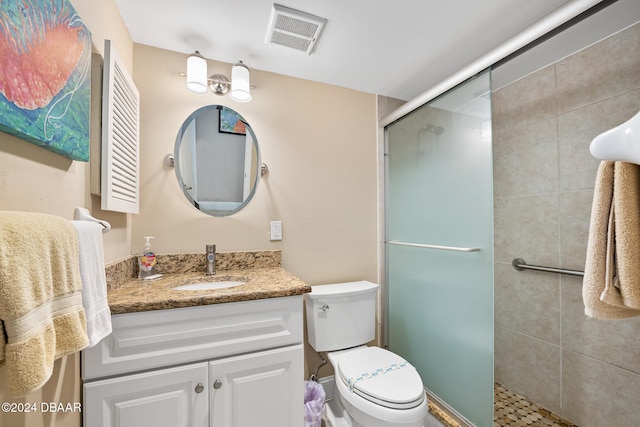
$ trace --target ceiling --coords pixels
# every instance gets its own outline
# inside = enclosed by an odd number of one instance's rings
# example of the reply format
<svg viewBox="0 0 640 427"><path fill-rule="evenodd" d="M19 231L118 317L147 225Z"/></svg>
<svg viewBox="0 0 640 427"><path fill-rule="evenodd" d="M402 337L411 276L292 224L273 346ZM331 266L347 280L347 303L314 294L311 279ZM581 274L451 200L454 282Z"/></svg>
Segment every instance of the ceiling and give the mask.
<svg viewBox="0 0 640 427"><path fill-rule="evenodd" d="M278 0L277 3L324 18L328 20L312 54L265 42L273 0L182 0L115 0L134 42L188 54L198 49L205 58L230 63L242 60L251 68L406 100L412 99L498 46L525 28L570 0L399 0L394 2L378 0Z"/></svg>

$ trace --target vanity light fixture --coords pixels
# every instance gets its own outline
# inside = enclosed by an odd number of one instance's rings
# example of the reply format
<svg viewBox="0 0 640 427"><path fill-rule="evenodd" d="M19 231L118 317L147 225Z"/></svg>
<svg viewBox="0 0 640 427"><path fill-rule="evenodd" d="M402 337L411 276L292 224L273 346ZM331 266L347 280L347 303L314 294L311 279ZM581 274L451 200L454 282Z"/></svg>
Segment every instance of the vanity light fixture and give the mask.
<svg viewBox="0 0 640 427"><path fill-rule="evenodd" d="M187 83L187 89L196 94L202 94L206 93L208 87L214 94L222 96L230 91L229 95L232 100L243 103L251 101L252 97L250 91L252 87L250 83L250 72L248 67L241 61L233 65L231 71L231 82L226 76L219 74L213 74L207 78L207 63L203 56L197 51L187 57L187 71L186 75Z"/></svg>

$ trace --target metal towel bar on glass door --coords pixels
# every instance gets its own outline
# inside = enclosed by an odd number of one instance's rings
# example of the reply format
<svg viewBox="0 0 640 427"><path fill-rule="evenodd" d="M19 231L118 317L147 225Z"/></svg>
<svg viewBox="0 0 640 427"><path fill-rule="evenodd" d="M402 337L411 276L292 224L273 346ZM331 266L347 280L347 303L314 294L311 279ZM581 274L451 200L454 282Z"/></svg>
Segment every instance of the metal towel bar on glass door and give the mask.
<svg viewBox="0 0 640 427"><path fill-rule="evenodd" d="M457 247L434 245L414 243L395 241L389 241L388 244L415 247L432 249L453 251L464 252L475 252L480 251L480 248L474 247L467 248L465 247Z"/></svg>
<svg viewBox="0 0 640 427"><path fill-rule="evenodd" d="M568 275L579 276L584 276L584 271L573 270L542 266L532 265L528 265L524 259L517 258L512 261L512 265L515 270L521 271L527 269Z"/></svg>

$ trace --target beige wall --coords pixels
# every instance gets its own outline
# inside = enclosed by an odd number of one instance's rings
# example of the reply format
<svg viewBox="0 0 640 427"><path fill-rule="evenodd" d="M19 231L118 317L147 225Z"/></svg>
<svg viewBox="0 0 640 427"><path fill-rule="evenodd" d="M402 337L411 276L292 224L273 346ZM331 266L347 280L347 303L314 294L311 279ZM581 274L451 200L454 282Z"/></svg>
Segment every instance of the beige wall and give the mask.
<svg viewBox="0 0 640 427"><path fill-rule="evenodd" d="M124 259L141 249L143 235L155 235L154 246L158 253L203 252L205 243L216 243L219 251L282 249L284 267L312 285L337 281L364 279L378 280L376 102L374 95L253 70L252 83L258 87L250 104L240 104L214 95L196 96L185 90L183 78L177 75L185 69L185 55L133 44L113 1L74 0L73 4L91 31L94 52L102 54L105 37L113 40L120 56L131 71L141 94L141 214L131 215L100 211L100 199L89 194L89 164L71 161L17 138L0 133L0 209L50 213L71 219L75 207L88 207L95 217L104 218L112 224L113 230L105 235L105 261L109 263ZM225 104L239 111L253 127L270 172L260 183L255 197L242 212L227 218L210 218L191 207L180 192L174 170L163 165L163 156L173 151L176 134L183 120L198 107L215 103ZM53 378L41 392L19 399L10 398L6 390L4 375L0 369L0 400L20 402L71 402L80 400L79 358L75 355L57 362ZM0 426L80 426L80 414L19 415L0 413ZM270 220L283 220L284 240L270 243L268 234ZM209 61L209 71L230 75L230 65Z"/></svg>
<svg viewBox="0 0 640 427"><path fill-rule="evenodd" d="M133 254L141 250L146 236L154 236L153 245L157 253L204 253L206 244L216 244L218 252L281 249L283 267L311 285L357 280L378 281L378 247L376 99L374 95L256 70L251 71L252 84L256 86L251 103L242 104L212 94L194 95L186 90L184 80L178 73L185 71L186 55L142 45L134 45L134 80L141 96L141 214L132 216ZM177 133L184 120L200 106L219 104L234 108L250 123L257 137L263 161L269 168L269 173L261 179L254 197L242 211L229 217L215 218L202 213L189 204L179 188L174 169L163 164L164 155L173 152ZM270 220L282 220L283 240L275 243L269 240ZM305 353L306 372L313 371L320 360L308 344ZM229 76L231 65L209 60L209 74L219 73ZM328 375L331 371L325 368L320 375Z"/></svg>
<svg viewBox="0 0 640 427"><path fill-rule="evenodd" d="M256 70L251 71L252 84L256 86L251 103L242 104L212 94L196 95L186 91L184 78L177 75L186 69L186 55L142 45L134 45L134 80L141 96L141 213L132 217L134 253L141 250L146 236L154 236L153 245L157 253L204 252L206 244L216 244L218 252L269 249L282 249L283 267L311 285L361 279L377 281L377 188L376 99L374 95ZM191 206L181 192L173 169L163 164L164 155L173 152L177 133L184 120L200 106L222 104L237 110L250 123L258 139L263 161L268 164L269 172L260 182L253 200L239 213L221 218L208 216ZM275 243L269 240L270 220L282 220L284 240ZM209 61L209 73L230 74L231 64Z"/></svg>
<svg viewBox="0 0 640 427"><path fill-rule="evenodd" d="M2 191L0 202L0 209L42 212L72 218L75 207L85 207L90 209L96 217L107 219L113 225L113 231L105 236L105 257L107 262L117 261L130 255L130 246L128 219L126 215L99 211L100 200L89 195L89 164L82 162L75 162L7 134L0 133L0 187ZM88 0L74 0L72 4L92 33L93 52L102 55L106 37L113 41L126 66L131 70L133 63L132 56L133 44L113 0L97 2Z"/></svg>
<svg viewBox="0 0 640 427"><path fill-rule="evenodd" d="M637 401L640 391L640 339L637 332L640 328L640 318L616 321L599 321L585 317L581 294L582 278L529 271L517 272L510 266L513 258L524 258L528 263L584 270L593 189L599 161L590 156L589 143L597 135L627 120L640 110L640 23L493 93L495 235L495 380L583 427L636 425L640 416Z"/></svg>
<svg viewBox="0 0 640 427"><path fill-rule="evenodd" d="M130 244L127 237L129 233L126 216L103 213L96 209L95 203L89 193L89 167L87 163L72 161L32 144L0 132L0 210L13 210L49 213L72 219L75 207L86 207L92 210L94 216L107 218L116 227L114 231L105 236L105 256L108 262L127 257L130 253ZM133 45L113 0L96 1L86 0L73 0L73 5L91 32L94 52L103 53L104 38L113 39L127 66L131 69ZM29 403L52 402L80 402L79 354L57 360L52 378L40 392L17 399L8 395L4 370L0 368L0 401ZM81 413L32 413L28 414L0 412L0 426L25 427L74 427L80 425Z"/></svg>

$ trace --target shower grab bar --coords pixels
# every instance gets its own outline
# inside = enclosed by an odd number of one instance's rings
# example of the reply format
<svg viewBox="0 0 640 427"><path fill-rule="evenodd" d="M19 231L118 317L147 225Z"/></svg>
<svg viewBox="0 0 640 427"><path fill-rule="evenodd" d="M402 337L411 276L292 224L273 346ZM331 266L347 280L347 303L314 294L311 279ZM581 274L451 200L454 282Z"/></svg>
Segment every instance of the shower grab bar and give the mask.
<svg viewBox="0 0 640 427"><path fill-rule="evenodd" d="M573 270L567 269L558 268L532 265L528 265L524 259L517 258L512 261L512 265L515 270L522 271L528 269L539 271L549 272L568 275L579 276L584 276L584 271Z"/></svg>
<svg viewBox="0 0 640 427"><path fill-rule="evenodd" d="M465 247L457 247L434 245L424 244L403 242L397 241L389 241L388 244L398 245L432 249L453 251L462 252L475 252L480 251L480 248L474 247L467 248Z"/></svg>

